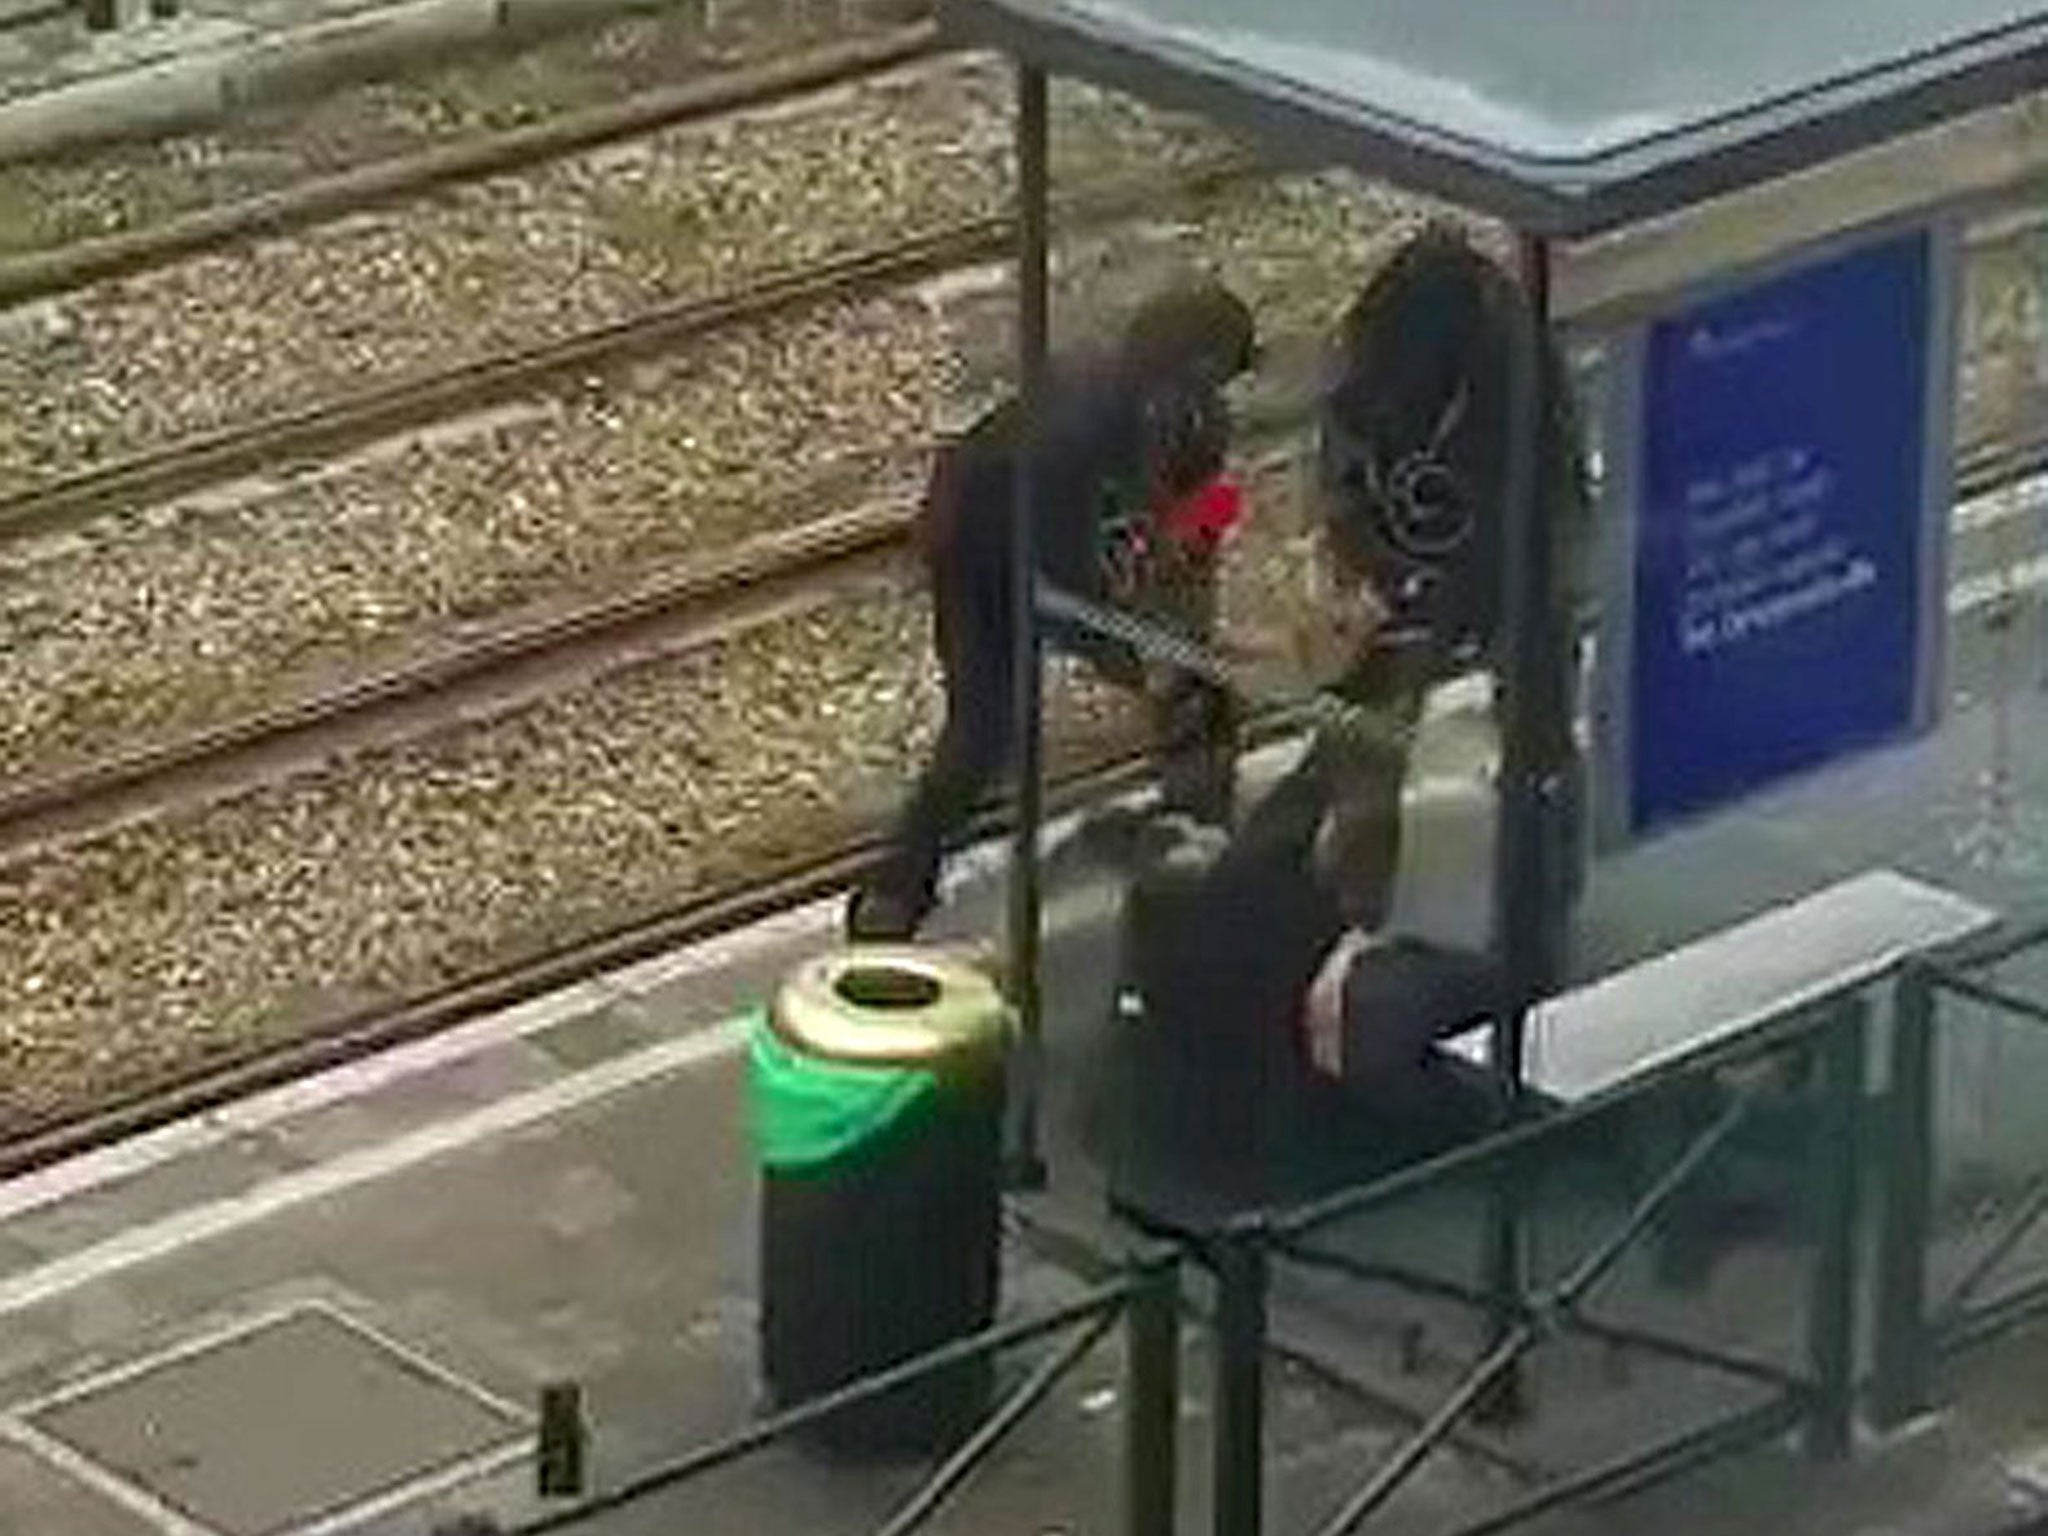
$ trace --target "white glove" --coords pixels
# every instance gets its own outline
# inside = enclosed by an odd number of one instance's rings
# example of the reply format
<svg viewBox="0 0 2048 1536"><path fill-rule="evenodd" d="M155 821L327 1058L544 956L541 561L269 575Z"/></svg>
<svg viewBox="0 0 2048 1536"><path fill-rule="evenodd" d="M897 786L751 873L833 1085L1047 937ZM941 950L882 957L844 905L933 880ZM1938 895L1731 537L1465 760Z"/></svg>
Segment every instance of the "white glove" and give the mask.
<svg viewBox="0 0 2048 1536"><path fill-rule="evenodd" d="M1303 1009L1303 1026L1311 1065L1318 1073L1332 1079L1341 1079L1343 1068L1344 1006L1345 983L1357 959L1373 942L1371 936L1354 929L1343 934L1329 950L1308 990Z"/></svg>

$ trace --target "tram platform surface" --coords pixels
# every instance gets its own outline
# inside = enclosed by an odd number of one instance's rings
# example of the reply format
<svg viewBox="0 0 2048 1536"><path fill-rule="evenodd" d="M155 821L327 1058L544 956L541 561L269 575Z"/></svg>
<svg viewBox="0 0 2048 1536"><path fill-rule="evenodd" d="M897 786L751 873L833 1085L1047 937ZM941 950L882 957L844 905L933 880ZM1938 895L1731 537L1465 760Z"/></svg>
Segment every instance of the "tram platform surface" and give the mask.
<svg viewBox="0 0 2048 1536"><path fill-rule="evenodd" d="M542 1383L575 1379L588 1394L595 1490L747 1423L755 1411L752 1165L743 1123L741 1015L798 959L833 941L837 909L827 903L0 1187L0 1530L11 1536L217 1536L354 1531L409 1536L457 1510L532 1511L531 1416ZM1975 740L1966 722L1930 742L1874 757L1627 856L1595 879L1586 909L1584 966L1605 971L1876 861L2009 908L2039 879L2023 861L1985 864L1950 816L1974 794ZM2036 1393L2048 1340L2019 1335L1965 1365L1957 1412L1826 1472L1778 1450L1742 1456L1612 1506L1555 1517L1551 1529L1638 1530L1654 1519L1700 1531L1989 1532L2048 1503L2029 1489L2048 1469L2048 1411ZM1385 1399L1372 1411L1277 1361L1269 1373L1269 1530L1311 1529L1447 1390L1476 1340L1471 1324L1421 1301L1282 1284L1275 1294L1275 1336L1314 1346ZM1535 1414L1435 1458L1388 1512L1389 1530L1441 1529L1644 1428L1726 1404L1725 1389L1570 1351L1531 1373ZM1111 1252L1132 1237L1107 1217L1102 1170L1079 1139L1077 1088L1108 1010L1117 884L1070 844L1048 861L1048 1191L1016 1201L1027 1222ZM1106 1342L936 1519L933 1530L1031 1535L1115 1530L1120 1425L1115 1344ZM916 1467L861 1472L776 1447L749 1463L591 1522L597 1533L859 1531L879 1522L916 1482ZM1782 1300L1799 1257L1764 1248L1707 1291L1664 1293L1624 1276L1634 1314L1730 1326L1764 1348L1795 1324ZM1182 1428L1185 1529L1206 1529L1208 1393L1201 1328L1188 1329ZM1070 1251L1017 1235L1007 1247L1004 1307L1021 1314L1080 1292ZM942 933L987 935L1001 914L1000 853L988 849L942 917ZM1457 1220L1428 1209L1386 1217L1371 1241L1411 1257L1462 1244ZM1589 1196L1566 1208L1541 1239L1568 1245L1608 1208Z"/></svg>

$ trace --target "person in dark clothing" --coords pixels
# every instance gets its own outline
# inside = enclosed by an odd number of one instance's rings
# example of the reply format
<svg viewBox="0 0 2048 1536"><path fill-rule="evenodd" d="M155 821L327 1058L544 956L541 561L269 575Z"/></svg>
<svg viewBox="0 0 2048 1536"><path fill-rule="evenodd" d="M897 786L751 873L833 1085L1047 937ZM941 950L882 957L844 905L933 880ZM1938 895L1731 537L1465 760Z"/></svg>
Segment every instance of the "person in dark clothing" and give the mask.
<svg viewBox="0 0 2048 1536"><path fill-rule="evenodd" d="M1403 797L1411 776L1411 744L1435 689L1472 673L1497 672L1512 339L1528 313L1518 284L1454 230L1432 227L1411 238L1370 281L1341 324L1338 367L1321 402L1318 469L1326 593L1314 618L1352 638L1329 668L1326 690L1359 710L1321 725L1303 759L1252 812L1218 858L1164 862L1127 911L1137 1012L1151 1017L1191 1085L1175 1094L1193 1122L1183 1136L1194 1147L1253 1143L1334 1104L1333 1121L1428 1142L1485 1122L1489 1107L1463 1072L1432 1048L1445 1035L1486 1019L1500 1006L1505 987L1484 939L1411 927L1396 898L1404 862L1429 858L1432 850L1403 848ZM1548 517L1563 539L1581 537L1586 507L1562 358L1545 349L1553 412L1539 447ZM1233 1121L1260 1120L1248 1100L1269 1098L1262 1124L1225 1136Z"/></svg>
<svg viewBox="0 0 2048 1536"><path fill-rule="evenodd" d="M1141 307L1109 355L1058 360L1051 367L1034 431L1014 398L996 407L937 457L917 529L934 605L935 643L944 679L946 719L933 757L901 816L887 858L849 904L847 927L856 941L911 937L932 907L944 847L960 832L981 793L1008 764L1012 733L1012 498L1016 456L1028 443L1033 452L1035 563L1048 582L1082 597L1117 604L1199 639L1213 629L1219 528L1203 513L1214 509L1231 430L1222 388L1254 361L1255 325L1246 306L1220 284L1200 283L1167 290ZM1226 694L1179 673L1162 675L1116 641L1048 622L1046 644L1077 653L1108 679L1149 693L1164 761L1163 794L1169 806L1207 820L1227 818L1235 766L1236 710Z"/></svg>
<svg viewBox="0 0 2048 1536"><path fill-rule="evenodd" d="M1372 280L1343 320L1342 371L1322 402L1320 468L1331 565L1373 590L1385 612L1384 628L1342 692L1412 725L1429 688L1465 672L1498 672L1512 346L1528 322L1527 299L1513 278L1448 226L1430 226L1414 236ZM1321 742L1332 802L1315 850L1318 869L1338 890L1348 933L1325 955L1303 1022L1319 1069L1385 1108L1402 1102L1428 1111L1432 1040L1494 1007L1499 985L1490 957L1465 946L1389 930L1388 894L1400 859L1400 800L1407 753L1362 734L1337 731ZM1538 440L1538 473L1546 520L1559 542L1553 607L1562 629L1582 560L1588 505L1569 380L1561 351L1547 343L1539 356L1550 411ZM1575 749L1563 735L1545 744L1549 761L1571 762ZM1563 699L1543 716L1547 729L1569 732Z"/></svg>

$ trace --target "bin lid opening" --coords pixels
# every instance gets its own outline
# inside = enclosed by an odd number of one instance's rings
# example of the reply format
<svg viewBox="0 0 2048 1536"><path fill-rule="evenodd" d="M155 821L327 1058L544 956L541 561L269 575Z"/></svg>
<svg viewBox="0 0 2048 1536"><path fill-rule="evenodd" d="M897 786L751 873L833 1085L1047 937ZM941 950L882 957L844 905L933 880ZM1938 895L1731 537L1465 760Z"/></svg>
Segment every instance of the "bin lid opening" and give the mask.
<svg viewBox="0 0 2048 1536"><path fill-rule="evenodd" d="M778 993L772 1012L778 1029L801 1051L847 1063L902 1066L931 1064L964 1048L974 1052L1000 1045L1009 1015L992 978L982 969L949 952L912 946L876 946L824 955L801 966Z"/></svg>
<svg viewBox="0 0 2048 1536"><path fill-rule="evenodd" d="M841 999L855 1007L878 1010L916 1010L928 1008L938 1002L942 991L940 981L930 973L882 963L865 963L848 967L834 979L834 990Z"/></svg>

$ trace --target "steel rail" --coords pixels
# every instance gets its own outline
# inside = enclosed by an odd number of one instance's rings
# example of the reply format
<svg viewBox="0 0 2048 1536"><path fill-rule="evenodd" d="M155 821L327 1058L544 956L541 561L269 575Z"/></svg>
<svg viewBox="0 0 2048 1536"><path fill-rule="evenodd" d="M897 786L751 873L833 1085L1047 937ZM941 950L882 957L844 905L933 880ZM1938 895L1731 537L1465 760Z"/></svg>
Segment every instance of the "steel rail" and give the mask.
<svg viewBox="0 0 2048 1536"><path fill-rule="evenodd" d="M172 217L142 228L78 240L51 249L0 260L0 308L60 295L102 280L135 275L254 238L273 237L370 208L424 195L444 186L501 174L637 136L829 88L943 52L935 24L926 22L833 43L642 93L603 106L564 114L558 118L375 162L237 201Z"/></svg>
<svg viewBox="0 0 2048 1536"><path fill-rule="evenodd" d="M539 394L616 370L629 361L829 303L864 297L999 257L1007 250L1013 222L1007 214L962 220L886 246L768 273L729 292L670 303L575 334L177 440L83 472L0 496L0 545L71 529L103 516L142 509L273 466L326 457L506 400ZM1244 160L1226 155L1164 186L1158 176L1117 177L1061 201L1060 211L1071 227L1099 225L1178 201L1197 201L1249 177Z"/></svg>
<svg viewBox="0 0 2048 1536"><path fill-rule="evenodd" d="M618 594L511 618L470 642L426 650L412 659L268 709L0 791L0 864L12 863L170 806L228 799L335 760L435 733L451 723L472 724L508 695L528 702L549 678L571 673L577 682L643 661L665 649L696 648L725 630L775 612L903 547L910 509L894 503L857 510L745 541L729 550L675 567Z"/></svg>
<svg viewBox="0 0 2048 1536"><path fill-rule="evenodd" d="M445 986L339 1016L301 1039L214 1061L85 1112L53 1116L0 1139L0 1180L10 1179L164 1125L454 1027L469 1019L711 937L841 891L876 866L886 850L881 829L861 826L832 848L747 880L692 895L670 908L629 918L605 930L549 949L511 958ZM1058 814L1144 785L1154 770L1147 754L1105 755L1059 776L1052 783L1047 802ZM979 811L970 832L977 838L997 836L1011 824L1007 806Z"/></svg>

